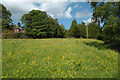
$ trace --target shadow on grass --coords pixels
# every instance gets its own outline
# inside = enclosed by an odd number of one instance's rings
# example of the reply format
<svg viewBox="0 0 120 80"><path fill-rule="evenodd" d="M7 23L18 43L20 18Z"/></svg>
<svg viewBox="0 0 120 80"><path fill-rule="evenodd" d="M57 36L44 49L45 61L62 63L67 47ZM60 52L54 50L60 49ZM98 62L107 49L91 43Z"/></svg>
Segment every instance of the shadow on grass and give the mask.
<svg viewBox="0 0 120 80"><path fill-rule="evenodd" d="M95 47L101 50L105 49L109 49L103 44L105 43L99 43L95 41L96 42L83 42L88 46L90 46Z"/></svg>
<svg viewBox="0 0 120 80"><path fill-rule="evenodd" d="M120 53L120 41L115 41L109 44L100 43L96 41L94 42L84 42L84 44L87 44L85 45L90 46L98 48L100 50L108 49L112 49Z"/></svg>

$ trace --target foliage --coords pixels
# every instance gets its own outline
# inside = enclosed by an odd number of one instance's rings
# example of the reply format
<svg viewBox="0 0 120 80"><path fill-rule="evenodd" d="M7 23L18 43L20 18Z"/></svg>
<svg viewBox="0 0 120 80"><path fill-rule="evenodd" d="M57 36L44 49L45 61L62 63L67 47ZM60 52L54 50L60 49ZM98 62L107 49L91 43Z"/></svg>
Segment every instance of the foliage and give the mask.
<svg viewBox="0 0 120 80"><path fill-rule="evenodd" d="M100 30L100 26L99 26L94 22L90 23L88 25L88 37L92 38L96 38L95 39L98 37Z"/></svg>
<svg viewBox="0 0 120 80"><path fill-rule="evenodd" d="M74 20L72 22L71 26L69 32L70 30L70 35L77 38L78 36L79 38L79 32L77 22L74 18Z"/></svg>
<svg viewBox="0 0 120 80"><path fill-rule="evenodd" d="M64 25L60 25L57 32L58 32L57 35L58 37L62 38L66 37L66 31Z"/></svg>
<svg viewBox="0 0 120 80"><path fill-rule="evenodd" d="M17 24L20 29L21 25L19 21L18 24Z"/></svg>
<svg viewBox="0 0 120 80"><path fill-rule="evenodd" d="M47 38L57 37L56 33L57 35L57 29L58 23L57 18L55 21L53 18L49 17L46 21L47 28L46 29Z"/></svg>
<svg viewBox="0 0 120 80"><path fill-rule="evenodd" d="M23 33L14 32L8 29L9 30L4 29L3 31L2 38L5 39L11 39L18 38L22 39L29 38Z"/></svg>
<svg viewBox="0 0 120 80"><path fill-rule="evenodd" d="M23 33L19 33L20 35L20 37L18 38L23 39L28 39L28 37Z"/></svg>
<svg viewBox="0 0 120 80"><path fill-rule="evenodd" d="M97 22L98 20L96 19L99 19L100 22L104 22L104 25L102 29L103 39L105 43L111 43L111 41L117 39L115 38L120 38L120 25L119 27L120 23L120 1L118 2L111 2L113 3L109 2L103 2L91 3L91 7L92 6L94 10L93 11L93 16Z"/></svg>
<svg viewBox="0 0 120 80"><path fill-rule="evenodd" d="M47 36L46 35L45 28L46 30L46 25L43 24L45 24L44 20L45 21L47 16L46 12L42 12L38 10L33 10L31 11L27 14L25 14L23 15L21 21L22 19L22 21L25 25L25 33L28 37L39 38Z"/></svg>
<svg viewBox="0 0 120 80"><path fill-rule="evenodd" d="M102 28L103 28L102 26L99 30L99 31L96 36L96 39L102 40L103 42L103 35Z"/></svg>
<svg viewBox="0 0 120 80"><path fill-rule="evenodd" d="M2 38L5 39L18 38L20 37L19 33L14 33L16 32L11 31L8 29L9 30L4 29L3 32Z"/></svg>
<svg viewBox="0 0 120 80"><path fill-rule="evenodd" d="M0 7L1 5L2 9L0 9L0 18L2 21L2 29L7 29L12 30L13 29L11 16L12 16L12 15L9 10L7 10L5 6L2 4L0 4Z"/></svg>
<svg viewBox="0 0 120 80"><path fill-rule="evenodd" d="M71 36L76 38L85 37L86 35L86 26L84 22L80 23L82 24L77 24L76 20L74 19L72 22L70 29L68 31L68 36L70 37Z"/></svg>
<svg viewBox="0 0 120 80"><path fill-rule="evenodd" d="M11 31L9 30L5 30L5 29L1 32L3 32L2 37L3 39L7 39L11 38ZM9 37L9 35L10 35L10 36Z"/></svg>
<svg viewBox="0 0 120 80"><path fill-rule="evenodd" d="M82 24L78 24L78 28L80 37L86 37L86 26L84 22L80 23Z"/></svg>
<svg viewBox="0 0 120 80"><path fill-rule="evenodd" d="M23 39L17 39L9 40L3 39L2 42L2 78L116 78L119 76L118 73L118 52L113 51L115 50L107 49L102 45L100 45L104 43L102 41L93 39L27 39L21 40ZM85 44L87 43L88 45Z"/></svg>
<svg viewBox="0 0 120 80"><path fill-rule="evenodd" d="M33 38L49 38L56 37L54 38L60 37L64 37L64 31L63 27L62 27L58 24L58 20L56 19L54 19L47 15L46 12L45 12L38 10L33 10L31 11L27 14L25 14L23 15L21 20L25 25L25 33L28 37Z"/></svg>

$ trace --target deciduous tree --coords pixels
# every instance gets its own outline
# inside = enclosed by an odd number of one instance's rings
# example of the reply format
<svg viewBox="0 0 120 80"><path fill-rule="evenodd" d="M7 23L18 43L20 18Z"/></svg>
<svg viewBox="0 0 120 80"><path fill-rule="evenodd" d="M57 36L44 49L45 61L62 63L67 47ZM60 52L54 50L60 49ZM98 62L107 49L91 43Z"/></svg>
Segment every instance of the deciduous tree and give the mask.
<svg viewBox="0 0 120 80"><path fill-rule="evenodd" d="M111 2L113 3L109 2L97 2L95 3L91 2L91 5L93 9L93 16L95 19L96 22L97 20L98 18L99 20L99 21L104 23L104 25L102 29L103 35L103 40L108 43L109 42L110 42L116 39L120 38L120 1L118 2Z"/></svg>
<svg viewBox="0 0 120 80"><path fill-rule="evenodd" d="M12 25L12 21L11 17L12 15L10 11L8 10L7 9L3 4L0 4L1 9L0 10L0 19L2 22L2 29L7 29L12 30L13 28L14 27L10 25Z"/></svg>

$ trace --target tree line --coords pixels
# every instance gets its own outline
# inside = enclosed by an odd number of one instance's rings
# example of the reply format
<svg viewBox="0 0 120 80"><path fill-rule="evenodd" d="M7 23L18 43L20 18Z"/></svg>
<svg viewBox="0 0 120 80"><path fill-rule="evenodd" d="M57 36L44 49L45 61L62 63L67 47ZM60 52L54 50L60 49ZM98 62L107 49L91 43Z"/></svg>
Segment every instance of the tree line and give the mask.
<svg viewBox="0 0 120 80"><path fill-rule="evenodd" d="M86 26L84 22L80 23L82 24L77 24L77 20L76 22L75 18L72 22L71 26L69 30L66 30L64 26L62 25L60 25L58 24L58 20L57 19L53 19L52 17L47 15L46 12L45 12L38 10L34 10L30 11L28 14L24 14L21 19L22 23L24 23L25 27L25 31L26 29L25 34L30 38L60 38L73 37L75 38L86 37ZM89 27L89 37L93 38L97 38L98 37L94 36L95 33L95 36L98 32L100 28L97 24L96 26L96 23L92 23L88 25ZM92 33L93 31L94 33L94 34Z"/></svg>
<svg viewBox="0 0 120 80"><path fill-rule="evenodd" d="M57 19L54 19L50 16L44 11L37 10L33 10L28 13L23 15L21 20L24 25L25 31L25 33L21 36L29 38L60 38L73 37L78 38L82 37L86 38L87 33L86 29L88 26L88 37L90 38L94 38L102 40L107 44L108 43L112 43L120 40L120 1L118 2L111 2L113 3L107 2L90 2L91 6L91 7L93 10L93 16L94 22L90 23L87 25L86 26L84 22L80 23L82 24L77 24L77 21L75 19L72 21L70 29L66 30L64 26L59 24ZM13 25L11 17L12 15L9 10L7 10L5 6L1 4L2 8L0 11L2 14L1 16L3 33L6 33L13 30ZM100 23L103 23L103 27L100 26Z"/></svg>
<svg viewBox="0 0 120 80"><path fill-rule="evenodd" d="M19 33L15 33L12 32L13 30L15 25L12 22L11 15L12 17L12 15L9 10L7 10L5 6L1 4L2 6L2 25L3 33L7 33L7 35L10 35L11 33L11 31L13 35L11 35L15 38L21 38L25 37L30 38L35 38L33 39L38 38L63 38L72 37L77 38L84 37L85 39L86 35L86 26L84 22L80 23L82 24L77 24L77 21L75 19L72 21L70 29L66 30L64 26L65 25L60 25L59 26L58 21L57 19L53 19L51 16L47 15L48 14L44 11L37 10L33 10L28 13L23 15L21 20L24 25L25 33L23 34ZM87 26L89 26L89 37L94 38L98 38L94 35L97 34L100 28L97 27L100 27L95 24L97 23L91 23ZM18 28L21 25L18 21ZM96 32L96 30L98 30L97 33ZM93 34L92 32L95 32L93 33L95 34ZM22 36L22 37L20 36L21 34ZM4 36L6 37L5 34ZM8 37L9 39L9 36Z"/></svg>

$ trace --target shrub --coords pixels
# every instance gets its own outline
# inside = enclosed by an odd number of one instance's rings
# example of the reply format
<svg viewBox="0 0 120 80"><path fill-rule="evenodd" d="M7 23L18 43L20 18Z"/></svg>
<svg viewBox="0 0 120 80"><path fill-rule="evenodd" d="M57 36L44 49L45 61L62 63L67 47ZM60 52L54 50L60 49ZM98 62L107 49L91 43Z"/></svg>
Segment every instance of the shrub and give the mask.
<svg viewBox="0 0 120 80"><path fill-rule="evenodd" d="M23 33L13 32L14 31L7 30L3 30L2 38L5 39L20 38L23 39L25 38L29 38Z"/></svg>
<svg viewBox="0 0 120 80"><path fill-rule="evenodd" d="M20 33L20 37L18 38L24 39L28 39L28 38L24 33Z"/></svg>

